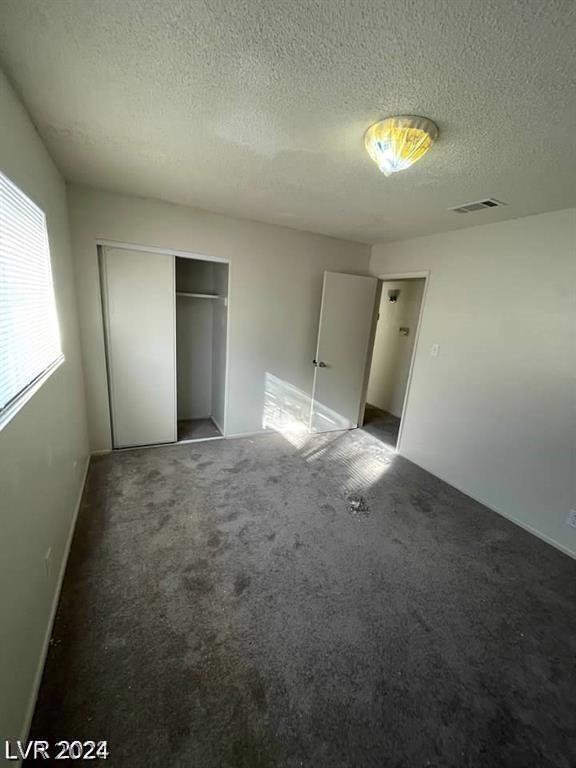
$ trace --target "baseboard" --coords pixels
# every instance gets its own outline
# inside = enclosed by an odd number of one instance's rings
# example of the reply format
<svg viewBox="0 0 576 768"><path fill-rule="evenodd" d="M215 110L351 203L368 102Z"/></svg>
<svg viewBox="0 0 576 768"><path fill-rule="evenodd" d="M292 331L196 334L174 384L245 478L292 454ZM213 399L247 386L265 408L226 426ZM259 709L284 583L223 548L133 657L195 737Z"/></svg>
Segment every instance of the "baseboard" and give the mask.
<svg viewBox="0 0 576 768"><path fill-rule="evenodd" d="M274 430L268 429L262 429L257 431L229 434L225 434L221 425L212 417L210 417L216 427L220 430L222 437L229 439L252 437L274 434ZM211 438L198 438L187 441L180 441L173 443L166 443L153 445L135 446L129 448L117 449L115 451L146 449L154 447L159 447L174 446L191 442L195 442L208 440L221 439L220 436ZM100 449L91 451L90 455L95 457L100 456L107 455L113 452L112 449Z"/></svg>
<svg viewBox="0 0 576 768"><path fill-rule="evenodd" d="M251 432L238 433L223 435L227 439L231 439L251 437L261 436L266 435L275 434L274 430L266 429Z"/></svg>
<svg viewBox="0 0 576 768"><path fill-rule="evenodd" d="M174 447L198 443L203 443L211 441L219 441L224 439L223 435L215 435L215 436L196 438L181 440L174 444L168 444ZM165 447L165 445L159 445L157 446L145 446L148 447ZM135 450L136 448L132 449L120 449L123 450Z"/></svg>
<svg viewBox="0 0 576 768"><path fill-rule="evenodd" d="M559 542L530 525L507 513L493 507L483 499L474 495L456 484L439 473L428 468L422 464L419 464L409 457L397 450L397 454L456 489L461 493L486 507L491 511L503 517L541 540L557 549L572 558L576 560L576 552L575 552Z"/></svg>
<svg viewBox="0 0 576 768"><path fill-rule="evenodd" d="M90 461L90 455L86 460L81 483L64 551L47 627L35 677L21 738L23 742L27 740L33 717L44 668L61 591L70 550L83 495Z"/></svg>
<svg viewBox="0 0 576 768"><path fill-rule="evenodd" d="M538 538L572 558L576 560L576 552L570 549L564 545L530 525L508 514L492 508L488 506L485 502L480 502L496 513L502 516L511 522L517 525Z"/></svg>

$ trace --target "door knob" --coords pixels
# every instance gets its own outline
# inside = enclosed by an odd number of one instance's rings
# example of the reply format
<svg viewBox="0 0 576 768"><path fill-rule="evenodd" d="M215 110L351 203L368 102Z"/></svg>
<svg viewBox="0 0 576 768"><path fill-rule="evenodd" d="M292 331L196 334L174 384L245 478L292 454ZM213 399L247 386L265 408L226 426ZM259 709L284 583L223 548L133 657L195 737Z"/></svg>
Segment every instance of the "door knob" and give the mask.
<svg viewBox="0 0 576 768"><path fill-rule="evenodd" d="M321 360L318 364L318 367L323 368L327 367L326 363L322 361Z"/></svg>

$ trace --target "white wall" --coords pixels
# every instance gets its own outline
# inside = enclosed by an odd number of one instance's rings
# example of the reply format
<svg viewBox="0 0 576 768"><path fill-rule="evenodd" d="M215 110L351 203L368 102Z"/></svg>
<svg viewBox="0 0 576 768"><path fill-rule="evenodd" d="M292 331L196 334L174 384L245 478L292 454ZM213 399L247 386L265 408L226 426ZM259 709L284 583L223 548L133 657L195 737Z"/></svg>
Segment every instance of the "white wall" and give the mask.
<svg viewBox="0 0 576 768"><path fill-rule="evenodd" d="M46 212L54 282L65 363L59 367L0 433L0 733L3 738L22 738L31 713L61 570L82 484L88 455L83 390L77 334L77 320L64 185L25 111L17 99L4 76L0 72L0 169ZM45 555L50 547L52 552L50 574L46 574Z"/></svg>
<svg viewBox="0 0 576 768"><path fill-rule="evenodd" d="M387 281L383 283L370 370L367 397L367 402L400 418L401 416L418 321L424 283L424 279L414 279L401 281ZM388 291L394 289L400 291L396 302L389 302ZM399 327L409 328L409 335L400 335Z"/></svg>
<svg viewBox="0 0 576 768"><path fill-rule="evenodd" d="M323 270L366 273L369 260L369 246L280 227L235 219L172 204L113 194L73 185L68 192L73 251L75 260L91 446L93 450L107 450L111 445L99 284L96 254L96 240L101 239L193 252L230 260L229 289L229 341L228 394L226 424L228 435L256 431L262 428L266 374L270 374L309 395L312 387L314 355Z"/></svg>
<svg viewBox="0 0 576 768"><path fill-rule="evenodd" d="M213 301L186 297L177 297L176 304L177 402L177 420L206 418L211 415L212 407L213 330Z"/></svg>
<svg viewBox="0 0 576 768"><path fill-rule="evenodd" d="M576 210L566 210L444 234L373 247L370 270L377 275L431 270L400 450L403 455L501 513L530 528L569 552L576 553L576 530L564 524L569 509L575 507L576 363L575 356ZM432 344L440 344L439 356L431 356Z"/></svg>

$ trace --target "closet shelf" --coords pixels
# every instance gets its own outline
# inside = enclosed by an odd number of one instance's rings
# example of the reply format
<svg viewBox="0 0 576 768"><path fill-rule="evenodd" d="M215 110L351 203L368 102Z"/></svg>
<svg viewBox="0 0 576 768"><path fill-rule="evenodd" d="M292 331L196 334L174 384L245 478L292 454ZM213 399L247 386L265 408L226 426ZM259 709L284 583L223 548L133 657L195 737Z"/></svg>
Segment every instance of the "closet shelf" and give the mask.
<svg viewBox="0 0 576 768"><path fill-rule="evenodd" d="M190 298L218 299L223 298L216 294L200 293L192 293L188 292L176 291L176 295L178 296Z"/></svg>

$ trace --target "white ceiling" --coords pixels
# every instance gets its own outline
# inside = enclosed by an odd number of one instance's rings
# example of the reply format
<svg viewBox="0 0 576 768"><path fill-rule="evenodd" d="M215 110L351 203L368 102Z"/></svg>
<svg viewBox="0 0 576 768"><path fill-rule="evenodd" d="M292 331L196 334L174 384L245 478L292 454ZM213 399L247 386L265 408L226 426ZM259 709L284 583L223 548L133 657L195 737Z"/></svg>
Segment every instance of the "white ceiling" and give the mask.
<svg viewBox="0 0 576 768"><path fill-rule="evenodd" d="M117 191L178 202L214 211L369 242L398 239L576 205L576 3L568 0L0 0L0 58L67 179ZM388 179L381 175L363 148L363 132L373 121L399 112L430 116L440 126L440 139L428 155L411 169ZM448 207L490 196L509 202L509 207L465 215L446 212Z"/></svg>

